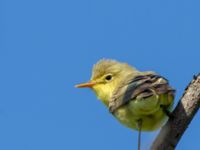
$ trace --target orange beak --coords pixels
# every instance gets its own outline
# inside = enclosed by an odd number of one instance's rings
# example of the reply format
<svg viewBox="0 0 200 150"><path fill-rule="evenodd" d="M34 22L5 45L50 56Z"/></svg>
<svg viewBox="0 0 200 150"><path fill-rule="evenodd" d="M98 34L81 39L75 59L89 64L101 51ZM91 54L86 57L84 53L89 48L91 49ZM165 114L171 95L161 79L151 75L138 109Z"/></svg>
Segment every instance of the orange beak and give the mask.
<svg viewBox="0 0 200 150"><path fill-rule="evenodd" d="M89 82L76 85L74 86L77 88L91 88L92 87L97 83L90 81Z"/></svg>

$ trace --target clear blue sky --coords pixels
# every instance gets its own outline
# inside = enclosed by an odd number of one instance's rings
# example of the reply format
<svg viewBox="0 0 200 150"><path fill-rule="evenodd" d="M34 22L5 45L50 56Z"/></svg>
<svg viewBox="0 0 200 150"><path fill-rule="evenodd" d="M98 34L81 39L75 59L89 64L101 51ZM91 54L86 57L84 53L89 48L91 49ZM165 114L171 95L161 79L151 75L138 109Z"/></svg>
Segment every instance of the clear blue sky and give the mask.
<svg viewBox="0 0 200 150"><path fill-rule="evenodd" d="M137 139L137 132L131 130L126 128L120 124L110 115L108 111L96 98L92 91L85 89L75 89L74 84L89 80L92 65L101 58L111 58L126 62L134 66L143 71L148 70L154 70L169 79L172 86L177 89L176 101L179 99L184 89L194 74L200 72L200 8L200 0L170 0L166 1L152 0L126 0L122 1L116 0L101 0L97 1L89 0L16 0L0 0L0 7L0 118L0 150L7 150L119 150L123 149L130 150L136 149ZM196 149L199 144L200 126L200 113L197 114L178 146L178 150ZM148 148L156 134L156 132L143 134L142 146L144 150Z"/></svg>

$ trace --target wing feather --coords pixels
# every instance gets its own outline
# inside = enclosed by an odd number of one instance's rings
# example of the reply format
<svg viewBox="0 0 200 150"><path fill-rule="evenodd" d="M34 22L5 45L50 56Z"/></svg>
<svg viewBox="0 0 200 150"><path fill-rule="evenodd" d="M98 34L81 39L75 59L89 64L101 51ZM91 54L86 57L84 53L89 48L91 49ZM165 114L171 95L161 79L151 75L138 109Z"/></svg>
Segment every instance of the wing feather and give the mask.
<svg viewBox="0 0 200 150"><path fill-rule="evenodd" d="M112 114L115 110L131 101L137 98L138 99L144 100L146 98L154 95L158 95L167 93L173 95L175 94L175 90L171 87L169 85L168 80L161 76L154 73L150 73L143 75L139 75L122 84L120 87L115 90L109 102L109 109Z"/></svg>

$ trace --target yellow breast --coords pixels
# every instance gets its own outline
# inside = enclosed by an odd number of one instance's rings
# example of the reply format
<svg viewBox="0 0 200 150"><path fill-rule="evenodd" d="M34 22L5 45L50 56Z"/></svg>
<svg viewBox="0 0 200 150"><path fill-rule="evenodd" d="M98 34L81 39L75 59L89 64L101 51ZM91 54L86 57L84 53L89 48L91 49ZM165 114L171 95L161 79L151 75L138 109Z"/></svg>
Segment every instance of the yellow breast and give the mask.
<svg viewBox="0 0 200 150"><path fill-rule="evenodd" d="M144 99L137 99L133 100L129 103L121 107L114 112L114 116L124 125L130 128L138 130L137 129L137 121L140 119L142 119L142 130L145 131L150 131L155 130L161 127L167 118L160 105L164 105L168 107L169 109L171 106L173 101L173 97L166 94L165 94L158 96L159 97L154 96Z"/></svg>

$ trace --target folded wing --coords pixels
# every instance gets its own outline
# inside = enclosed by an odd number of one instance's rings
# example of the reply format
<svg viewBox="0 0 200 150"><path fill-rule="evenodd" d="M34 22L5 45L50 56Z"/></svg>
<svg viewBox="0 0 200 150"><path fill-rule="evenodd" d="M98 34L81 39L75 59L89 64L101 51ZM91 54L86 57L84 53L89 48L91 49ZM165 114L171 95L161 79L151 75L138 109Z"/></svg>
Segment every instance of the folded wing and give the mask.
<svg viewBox="0 0 200 150"><path fill-rule="evenodd" d="M121 86L114 91L113 95L110 100L109 105L109 109L112 114L116 109L128 103L133 100L138 99L144 100L146 98L155 95L165 94L166 93L171 95L174 96L175 92L175 91L173 88L169 86L168 80L161 76L151 72L144 75L139 75L131 79L127 82L122 84L122 86Z"/></svg>

